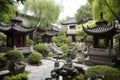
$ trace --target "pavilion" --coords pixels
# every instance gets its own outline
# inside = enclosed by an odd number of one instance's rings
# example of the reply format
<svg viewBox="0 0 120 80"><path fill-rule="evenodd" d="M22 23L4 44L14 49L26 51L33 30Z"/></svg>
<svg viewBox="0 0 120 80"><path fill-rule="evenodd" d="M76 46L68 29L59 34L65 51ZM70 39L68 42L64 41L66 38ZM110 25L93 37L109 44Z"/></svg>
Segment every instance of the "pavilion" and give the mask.
<svg viewBox="0 0 120 80"><path fill-rule="evenodd" d="M93 47L92 48L88 48L88 57L85 61L86 64L91 65L99 65L97 64L101 65L99 64L103 65L107 65L114 66L116 61L116 60L120 54L118 53L120 53L118 48L114 48L113 45L113 39L114 35L118 34L117 30L118 30L116 26L111 23L111 26L110 24L109 26L107 21L103 19L103 15L101 12L101 19L97 21L95 26L91 28L89 27L86 28L83 26L84 33L85 31L87 34L92 36L93 43Z"/></svg>
<svg viewBox="0 0 120 80"><path fill-rule="evenodd" d="M2 33L6 34L7 38L7 43L6 47L9 48L17 49L22 50L24 51L22 51L23 53L26 48L27 50L27 43L26 45L27 35L31 33L32 33L34 29L30 29L22 25L22 21L23 22L18 16L18 14L16 11L16 17L9 20L12 22L9 24L1 24L0 27L0 32L4 32Z"/></svg>
<svg viewBox="0 0 120 80"><path fill-rule="evenodd" d="M57 36L60 29L59 30L58 26L56 26L52 25L52 28L44 29L46 30L38 29L37 28L37 32L40 37L41 35L42 42L45 43L46 42L47 43L51 43L52 42L52 38L53 36Z"/></svg>

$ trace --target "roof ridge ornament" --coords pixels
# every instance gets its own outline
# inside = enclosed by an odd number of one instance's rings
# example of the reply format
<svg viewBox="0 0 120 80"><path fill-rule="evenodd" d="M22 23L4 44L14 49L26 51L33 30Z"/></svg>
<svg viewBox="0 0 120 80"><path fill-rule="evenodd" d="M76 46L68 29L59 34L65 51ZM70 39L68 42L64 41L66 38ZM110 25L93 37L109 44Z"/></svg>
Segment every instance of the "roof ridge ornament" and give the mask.
<svg viewBox="0 0 120 80"><path fill-rule="evenodd" d="M100 12L100 16L102 20L103 18L103 12Z"/></svg>

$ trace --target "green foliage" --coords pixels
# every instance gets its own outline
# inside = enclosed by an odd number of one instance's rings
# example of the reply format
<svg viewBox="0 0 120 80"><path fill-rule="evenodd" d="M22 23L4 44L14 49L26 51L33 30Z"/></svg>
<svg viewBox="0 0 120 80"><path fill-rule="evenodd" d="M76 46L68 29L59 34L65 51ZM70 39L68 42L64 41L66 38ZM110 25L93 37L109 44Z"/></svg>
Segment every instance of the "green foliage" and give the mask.
<svg viewBox="0 0 120 80"><path fill-rule="evenodd" d="M34 22L36 23L35 27L36 26L43 29L44 27L44 29L50 27L50 24L55 22L58 18L60 13L60 5L54 2L56 1L53 0L27 0L25 4L25 7L24 11L26 14L29 10L30 11L32 12L34 17L36 18Z"/></svg>
<svg viewBox="0 0 120 80"><path fill-rule="evenodd" d="M77 41L83 41L86 36L86 33L82 31L77 31L76 37L75 37Z"/></svg>
<svg viewBox="0 0 120 80"><path fill-rule="evenodd" d="M115 47L119 47L119 46L120 34L116 34L114 37L115 39L115 43L114 47L117 48Z"/></svg>
<svg viewBox="0 0 120 80"><path fill-rule="evenodd" d="M87 35L84 31L83 32L82 26L83 25L78 25L77 28L76 34L77 32L76 36L76 40L79 41L85 41L85 43L89 46L93 45L92 44L92 36ZM88 21L87 23L83 24L84 27L90 26L88 27L94 27L95 25L95 20L91 20L93 21Z"/></svg>
<svg viewBox="0 0 120 80"><path fill-rule="evenodd" d="M48 48L45 44L39 43L41 44L38 44L33 47L34 49L35 50L39 52L43 51L47 51L48 49Z"/></svg>
<svg viewBox="0 0 120 80"><path fill-rule="evenodd" d="M0 38L5 39L6 39L6 35L2 33L0 33Z"/></svg>
<svg viewBox="0 0 120 80"><path fill-rule="evenodd" d="M28 60L30 64L38 64L42 58L42 57L41 53L37 52L33 52L28 56Z"/></svg>
<svg viewBox="0 0 120 80"><path fill-rule="evenodd" d="M11 76L7 76L2 80L28 80L28 77L26 73L22 73L20 74L13 76L15 75Z"/></svg>
<svg viewBox="0 0 120 80"><path fill-rule="evenodd" d="M116 18L108 7L105 2L105 0L88 0L92 6L92 8L94 20L96 20L100 19L100 12L103 12L104 14L104 18L109 21L112 21ZM119 18L120 18L119 16L120 10L119 12L120 8L120 5L119 7L120 0L106 0L106 1L110 7Z"/></svg>
<svg viewBox="0 0 120 80"><path fill-rule="evenodd" d="M48 54L49 57L53 57L57 54L51 52L49 53Z"/></svg>
<svg viewBox="0 0 120 80"><path fill-rule="evenodd" d="M0 53L0 60L3 60L4 58L5 53Z"/></svg>
<svg viewBox="0 0 120 80"><path fill-rule="evenodd" d="M85 76L82 74L80 74L76 76L75 80L85 80Z"/></svg>
<svg viewBox="0 0 120 80"><path fill-rule="evenodd" d="M86 5L82 6L78 9L76 14L75 15L76 20L79 22L84 22L92 19L92 9L91 5L87 3Z"/></svg>
<svg viewBox="0 0 120 80"><path fill-rule="evenodd" d="M68 51L69 47L67 44L63 44L61 47L61 48L64 54L65 53Z"/></svg>
<svg viewBox="0 0 120 80"><path fill-rule="evenodd" d="M55 36L52 37L52 42L57 43L58 41L57 37Z"/></svg>
<svg viewBox="0 0 120 80"><path fill-rule="evenodd" d="M30 45L28 46L33 45L34 45L34 41L30 39L27 39L27 45Z"/></svg>
<svg viewBox="0 0 120 80"><path fill-rule="evenodd" d="M24 57L23 53L20 52L16 50L11 50L5 53L7 54L4 55L6 59L10 59L8 60L15 59L20 59L24 58Z"/></svg>
<svg viewBox="0 0 120 80"><path fill-rule="evenodd" d="M86 45L91 46L92 46L93 42L92 41L92 36L87 35L85 38L85 41Z"/></svg>
<svg viewBox="0 0 120 80"><path fill-rule="evenodd" d="M16 1L12 0L0 0L0 12L1 10L0 15L0 20L1 20L6 23L8 23L10 18L12 17L14 13L16 8L17 8L14 3Z"/></svg>
<svg viewBox="0 0 120 80"><path fill-rule="evenodd" d="M95 25L96 20L95 22L95 20L91 20L86 23L82 25L85 27L89 26L90 27L94 27ZM79 32L83 31L81 23L79 26L78 24L76 31L81 31Z"/></svg>
<svg viewBox="0 0 120 80"><path fill-rule="evenodd" d="M58 37L57 37L61 42L65 43L66 38L66 34L64 30L62 30L58 33Z"/></svg>
<svg viewBox="0 0 120 80"><path fill-rule="evenodd" d="M52 41L57 44L57 46L61 47L64 43L65 44L69 45L72 41L72 37L70 36L66 36L66 34L64 30L63 30L59 31L59 32L57 37L52 37Z"/></svg>
<svg viewBox="0 0 120 80"><path fill-rule="evenodd" d="M100 46L98 47L105 47L105 40L103 39L99 39L98 45Z"/></svg>
<svg viewBox="0 0 120 80"><path fill-rule="evenodd" d="M85 73L87 77L92 78L100 77L104 79L105 80L119 80L120 78L120 71L118 71L118 69L107 66L103 66L97 65L98 66L93 66L87 69L87 71Z"/></svg>
<svg viewBox="0 0 120 80"><path fill-rule="evenodd" d="M5 46L6 44L6 35L4 33L0 33L0 38L2 41L1 46Z"/></svg>
<svg viewBox="0 0 120 80"><path fill-rule="evenodd" d="M67 37L66 38L66 43L69 44L72 42L72 38L73 37L69 36Z"/></svg>
<svg viewBox="0 0 120 80"><path fill-rule="evenodd" d="M76 43L73 48L74 48L74 51L78 50L78 45Z"/></svg>
<svg viewBox="0 0 120 80"><path fill-rule="evenodd" d="M113 37L117 40L119 40L120 38L120 34L117 34Z"/></svg>

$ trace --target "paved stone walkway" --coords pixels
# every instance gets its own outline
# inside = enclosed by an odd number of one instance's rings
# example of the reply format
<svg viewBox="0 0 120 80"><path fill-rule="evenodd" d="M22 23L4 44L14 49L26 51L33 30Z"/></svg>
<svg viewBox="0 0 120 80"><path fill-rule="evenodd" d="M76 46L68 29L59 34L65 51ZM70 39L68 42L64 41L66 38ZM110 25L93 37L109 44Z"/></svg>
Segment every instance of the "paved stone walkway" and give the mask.
<svg viewBox="0 0 120 80"><path fill-rule="evenodd" d="M54 68L54 59L53 61L51 60L47 60L43 59L42 61L42 65L38 66L27 65L26 67L26 71L28 71L28 80L46 80L44 79L52 76L50 76L51 70L55 69ZM74 64L82 67L85 69L86 69L88 68L84 65L82 65ZM63 62L60 62L61 67L63 64Z"/></svg>
<svg viewBox="0 0 120 80"><path fill-rule="evenodd" d="M42 60L42 65L38 66L27 65L26 67L26 71L28 71L28 80L45 80L45 78L50 77L50 73L51 71L54 67L54 62L49 60Z"/></svg>

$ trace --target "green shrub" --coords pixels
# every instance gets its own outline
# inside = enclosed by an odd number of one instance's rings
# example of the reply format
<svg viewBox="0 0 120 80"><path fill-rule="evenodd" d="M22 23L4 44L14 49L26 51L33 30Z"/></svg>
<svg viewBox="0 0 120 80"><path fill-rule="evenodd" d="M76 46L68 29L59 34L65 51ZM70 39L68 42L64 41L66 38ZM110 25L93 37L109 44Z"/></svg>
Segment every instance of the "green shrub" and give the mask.
<svg viewBox="0 0 120 80"><path fill-rule="evenodd" d="M72 42L72 38L73 37L69 36L67 37L66 38L66 43L69 44Z"/></svg>
<svg viewBox="0 0 120 80"><path fill-rule="evenodd" d="M67 44L63 44L61 47L62 51L65 53L68 51L69 47Z"/></svg>
<svg viewBox="0 0 120 80"><path fill-rule="evenodd" d="M24 58L24 57L23 53L20 52L16 50L11 50L5 53L7 54L3 55L6 56L4 57L11 60L12 59L20 59Z"/></svg>
<svg viewBox="0 0 120 80"><path fill-rule="evenodd" d="M52 37L52 42L57 43L58 41L57 37L55 36Z"/></svg>
<svg viewBox="0 0 120 80"><path fill-rule="evenodd" d="M6 44L6 35L4 33L0 33L0 39L2 39L2 41L1 46L5 46Z"/></svg>
<svg viewBox="0 0 120 80"><path fill-rule="evenodd" d="M38 52L33 52L28 56L28 60L30 64L38 64L42 58L42 55Z"/></svg>
<svg viewBox="0 0 120 80"><path fill-rule="evenodd" d="M28 80L28 77L26 73L22 73L14 76L7 76L2 80Z"/></svg>
<svg viewBox="0 0 120 80"><path fill-rule="evenodd" d="M49 57L53 57L57 54L50 52L49 52L48 55Z"/></svg>
<svg viewBox="0 0 120 80"><path fill-rule="evenodd" d="M4 58L5 53L0 53L0 60L3 60Z"/></svg>
<svg viewBox="0 0 120 80"><path fill-rule="evenodd" d="M33 45L34 45L34 41L30 39L27 39L27 44L28 46Z"/></svg>
<svg viewBox="0 0 120 80"><path fill-rule="evenodd" d="M0 33L0 38L5 39L6 39L6 35L2 33Z"/></svg>
<svg viewBox="0 0 120 80"><path fill-rule="evenodd" d="M105 80L119 80L120 78L120 71L118 71L118 69L107 66L103 66L97 65L99 66L95 66L88 68L88 69L85 73L87 77L92 78L101 77Z"/></svg>
<svg viewBox="0 0 120 80"><path fill-rule="evenodd" d="M48 47L44 44L40 43L42 44L38 44L34 46L34 50L39 51L37 52L46 51L48 50Z"/></svg>
<svg viewBox="0 0 120 80"><path fill-rule="evenodd" d="M77 50L78 50L78 45L76 43L74 46L74 51Z"/></svg>
<svg viewBox="0 0 120 80"><path fill-rule="evenodd" d="M75 80L85 80L85 76L82 74L80 74L76 76Z"/></svg>

